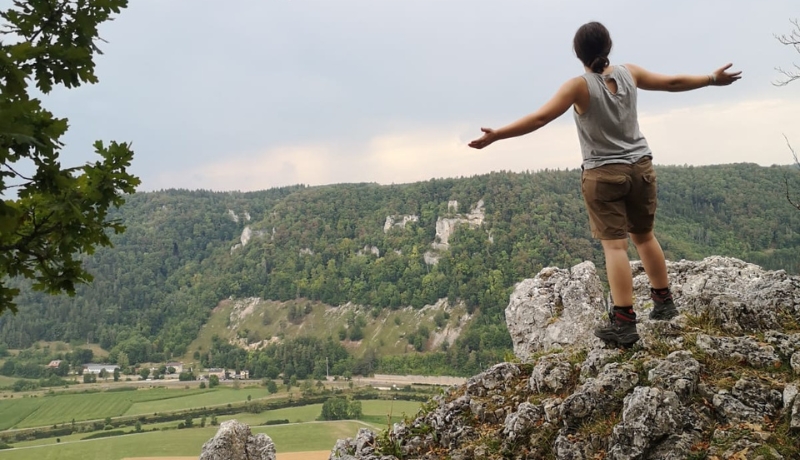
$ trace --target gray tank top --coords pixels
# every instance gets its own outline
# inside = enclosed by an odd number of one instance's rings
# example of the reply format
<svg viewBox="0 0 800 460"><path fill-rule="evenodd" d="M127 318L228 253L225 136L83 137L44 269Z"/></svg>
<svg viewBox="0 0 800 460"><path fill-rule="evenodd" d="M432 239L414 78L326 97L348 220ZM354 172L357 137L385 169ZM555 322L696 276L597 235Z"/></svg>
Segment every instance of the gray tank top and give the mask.
<svg viewBox="0 0 800 460"><path fill-rule="evenodd" d="M639 128L637 112L637 89L630 71L623 66L613 66L608 76L595 73L587 73L582 76L587 82L590 98L588 110L582 115L573 110L583 157L582 169L591 169L610 164L632 164L644 157L652 157L652 153ZM617 93L612 93L605 83L604 79L614 79L617 84Z"/></svg>

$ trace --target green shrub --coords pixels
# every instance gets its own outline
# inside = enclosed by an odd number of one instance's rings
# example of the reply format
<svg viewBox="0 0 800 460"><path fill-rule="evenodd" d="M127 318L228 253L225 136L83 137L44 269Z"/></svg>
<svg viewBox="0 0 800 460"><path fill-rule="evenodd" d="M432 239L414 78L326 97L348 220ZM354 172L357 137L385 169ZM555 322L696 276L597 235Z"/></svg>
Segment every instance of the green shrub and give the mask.
<svg viewBox="0 0 800 460"><path fill-rule="evenodd" d="M291 422L287 419L276 419L272 420L269 420L263 423L263 425L276 425L287 424Z"/></svg>
<svg viewBox="0 0 800 460"><path fill-rule="evenodd" d="M105 431L97 433L92 434L81 439L86 440L102 438L110 437L119 436L126 434L126 432L119 430L115 430L111 431Z"/></svg>

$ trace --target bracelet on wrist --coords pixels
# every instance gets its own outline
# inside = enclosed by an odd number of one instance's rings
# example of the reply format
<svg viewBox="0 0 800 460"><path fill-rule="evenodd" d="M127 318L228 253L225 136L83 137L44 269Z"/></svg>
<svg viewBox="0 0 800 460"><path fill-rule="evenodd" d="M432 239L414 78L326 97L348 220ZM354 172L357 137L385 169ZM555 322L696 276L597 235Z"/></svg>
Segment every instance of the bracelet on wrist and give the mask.
<svg viewBox="0 0 800 460"><path fill-rule="evenodd" d="M708 76L709 80L708 85L710 86L715 84L717 80L716 77L717 76L713 74L709 74Z"/></svg>

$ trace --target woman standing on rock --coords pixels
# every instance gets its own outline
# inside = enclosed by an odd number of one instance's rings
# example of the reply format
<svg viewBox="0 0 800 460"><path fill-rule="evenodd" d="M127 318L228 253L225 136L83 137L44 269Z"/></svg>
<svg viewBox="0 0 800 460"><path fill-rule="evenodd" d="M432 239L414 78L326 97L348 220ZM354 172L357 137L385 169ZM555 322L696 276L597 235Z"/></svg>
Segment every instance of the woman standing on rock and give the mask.
<svg viewBox="0 0 800 460"><path fill-rule="evenodd" d="M499 140L525 135L543 127L572 107L582 151L582 189L593 237L601 239L614 306L610 324L596 328L595 335L608 342L628 347L639 340L633 308L632 275L627 254L628 236L633 240L650 282L654 306L649 319L668 320L679 314L670 293L664 254L653 232L656 207L656 176L651 163L652 153L639 129L637 113L637 89L675 92L693 90L708 86L727 86L741 78L741 72L728 72L730 63L708 75L692 76L688 75L666 76L653 73L633 64L611 66L608 57L613 45L608 30L599 22L590 22L580 27L574 37L574 50L587 72L564 83L552 98L537 111L497 130L482 127L483 136L471 142L470 147L481 149Z"/></svg>

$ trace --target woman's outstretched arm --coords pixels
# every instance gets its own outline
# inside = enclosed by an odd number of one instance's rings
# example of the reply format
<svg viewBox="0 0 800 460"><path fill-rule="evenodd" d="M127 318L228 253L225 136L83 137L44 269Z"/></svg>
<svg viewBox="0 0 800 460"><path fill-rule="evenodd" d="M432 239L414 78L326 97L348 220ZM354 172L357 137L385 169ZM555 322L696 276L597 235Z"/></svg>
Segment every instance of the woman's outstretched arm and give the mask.
<svg viewBox="0 0 800 460"><path fill-rule="evenodd" d="M707 75L673 75L671 76L654 73L634 64L626 64L625 66L631 73L635 81L638 88L646 90L678 92L697 89L708 86L726 86L731 84L741 78L741 71L735 72L726 72L733 64L728 64Z"/></svg>
<svg viewBox="0 0 800 460"><path fill-rule="evenodd" d="M552 98L537 111L499 129L481 128L484 136L469 143L470 147L481 149L498 140L525 135L539 129L563 114L576 102L581 90L588 93L585 81L580 77L576 77L563 84Z"/></svg>

